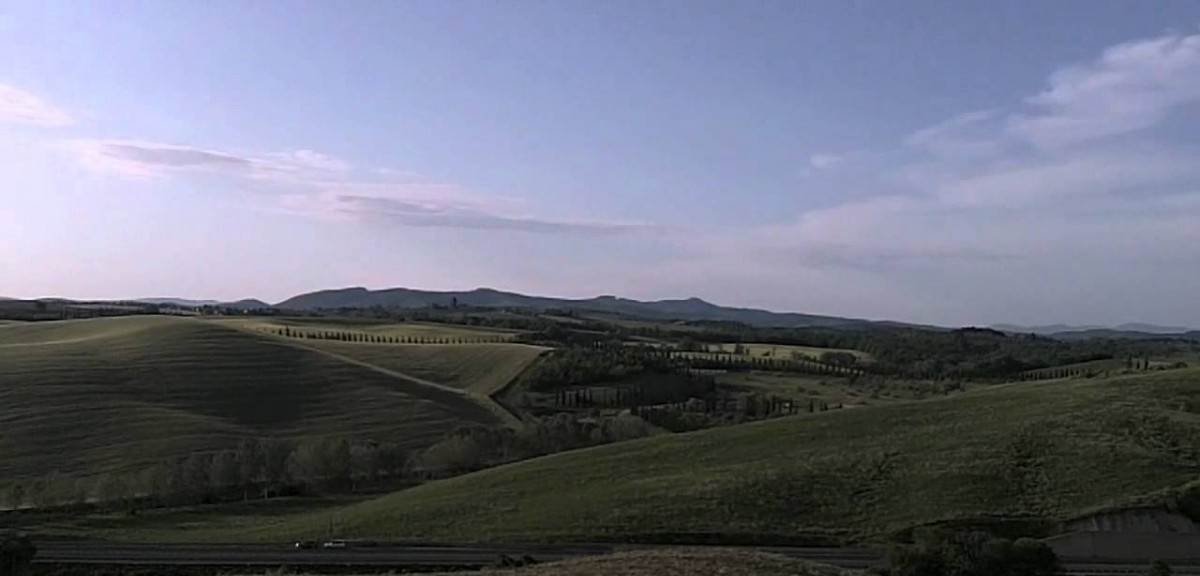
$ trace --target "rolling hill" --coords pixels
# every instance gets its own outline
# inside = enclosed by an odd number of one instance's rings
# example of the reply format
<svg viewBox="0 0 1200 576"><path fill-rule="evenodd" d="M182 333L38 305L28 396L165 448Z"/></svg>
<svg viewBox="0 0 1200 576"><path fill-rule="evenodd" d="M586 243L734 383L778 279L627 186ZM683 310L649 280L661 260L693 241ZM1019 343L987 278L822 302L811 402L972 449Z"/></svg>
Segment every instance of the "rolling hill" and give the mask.
<svg viewBox="0 0 1200 576"><path fill-rule="evenodd" d="M1107 509L1136 505L1179 506L1194 517L1200 514L1200 370L1194 369L1117 378L1013 384L926 402L839 411L649 439L560 454L436 482L330 512L312 513L240 528L239 535L263 539L311 537L333 524L343 536L465 541L735 540L775 541L876 539L920 524L956 522L1014 526L1025 532L1045 531L1052 524ZM181 534L180 538L228 538L228 534Z"/></svg>
<svg viewBox="0 0 1200 576"><path fill-rule="evenodd" d="M413 383L276 338L209 321L161 316L140 316L0 325L0 472L0 477L11 480L40 475L53 470L76 476L132 469L191 452L234 448L243 436L291 438L326 435L385 440L416 448L432 444L455 426L470 423L498 425L496 414L460 392Z"/></svg>
<svg viewBox="0 0 1200 576"><path fill-rule="evenodd" d="M482 288L470 291L441 292L396 288L372 291L365 288L326 290L300 295L276 304L276 308L295 310L384 307L391 308L422 308L434 305L449 306L455 303L459 305L496 308L511 307L537 309L566 309L584 312L600 312L659 319L733 321L763 327L865 327L876 325L902 326L904 324L795 313L780 313L757 309L724 307L695 298L646 302L609 296L578 300L531 296Z"/></svg>

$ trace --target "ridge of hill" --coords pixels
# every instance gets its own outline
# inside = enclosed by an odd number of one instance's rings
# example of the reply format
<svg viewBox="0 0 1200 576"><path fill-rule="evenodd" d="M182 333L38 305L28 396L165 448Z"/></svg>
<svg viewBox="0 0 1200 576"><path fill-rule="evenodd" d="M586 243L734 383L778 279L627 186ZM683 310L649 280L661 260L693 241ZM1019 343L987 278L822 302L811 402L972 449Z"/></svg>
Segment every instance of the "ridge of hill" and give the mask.
<svg viewBox="0 0 1200 576"><path fill-rule="evenodd" d="M1125 377L1010 384L925 402L838 411L659 437L553 455L428 484L344 508L269 521L238 532L258 538L311 537L333 523L342 536L445 541L693 541L718 538L724 541L859 541L877 539L923 524L969 523L1042 534L1058 523L1100 511L1132 506L1172 506L1200 519L1200 370L1190 369Z"/></svg>
<svg viewBox="0 0 1200 576"><path fill-rule="evenodd" d="M660 319L731 321L766 327L841 327L912 326L900 323L795 313L783 313L757 309L719 306L697 298L644 301L608 296L585 299L566 299L526 295L483 288L467 291L429 291L400 288L377 290L356 287L313 292L293 297L274 305L280 309L301 310L384 307L391 308L421 308L435 305L446 306L455 305L498 308L509 307L540 309L565 309L586 312L599 312Z"/></svg>
<svg viewBox="0 0 1200 576"><path fill-rule="evenodd" d="M134 316L0 325L0 425L0 477L10 481L55 471L74 476L130 471L187 453L234 449L243 437L299 439L314 436L335 436L386 441L413 449L431 445L457 426L467 424L500 425L495 414L459 391L441 390L336 359L325 353L212 321L164 316Z"/></svg>

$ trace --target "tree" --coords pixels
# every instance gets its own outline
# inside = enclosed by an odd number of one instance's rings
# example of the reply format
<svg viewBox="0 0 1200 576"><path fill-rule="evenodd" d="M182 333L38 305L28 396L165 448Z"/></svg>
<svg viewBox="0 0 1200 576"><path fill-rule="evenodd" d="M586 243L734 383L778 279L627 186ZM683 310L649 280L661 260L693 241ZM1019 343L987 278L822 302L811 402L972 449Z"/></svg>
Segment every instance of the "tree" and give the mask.
<svg viewBox="0 0 1200 576"><path fill-rule="evenodd" d="M194 452L183 461L182 468L182 475L184 492L190 497L203 500L211 494L211 485L210 478L213 461L211 455Z"/></svg>
<svg viewBox="0 0 1200 576"><path fill-rule="evenodd" d="M1151 563L1145 574L1148 576L1173 576L1174 572L1170 565L1163 560L1155 559Z"/></svg>
<svg viewBox="0 0 1200 576"><path fill-rule="evenodd" d="M356 490L357 480L361 479L370 482L377 481L381 474L381 463L378 456L379 446L373 443L362 445L351 446L351 477Z"/></svg>
<svg viewBox="0 0 1200 576"><path fill-rule="evenodd" d="M436 472L452 474L456 474L480 469L483 465L483 452L474 437L454 435L444 439L426 449L421 456L422 467L428 472Z"/></svg>
<svg viewBox="0 0 1200 576"><path fill-rule="evenodd" d="M238 471L238 482L243 491L243 499L249 499L249 489L264 475L265 457L263 446L257 439L245 438L240 442L236 452L236 460Z"/></svg>
<svg viewBox="0 0 1200 576"><path fill-rule="evenodd" d="M124 478L117 474L113 473L107 473L101 478L96 487L98 501L108 504L114 507L118 507L122 505L125 499L129 494L129 487Z"/></svg>
<svg viewBox="0 0 1200 576"><path fill-rule="evenodd" d="M156 498L165 504L169 499L170 495L170 488L168 484L168 465L161 463L142 469L138 474L135 480L135 487L137 492L151 498Z"/></svg>
<svg viewBox="0 0 1200 576"><path fill-rule="evenodd" d="M822 353L820 357L821 361L828 364L845 367L854 366L857 362L858 358L854 354L847 352L835 352L831 351Z"/></svg>
<svg viewBox="0 0 1200 576"><path fill-rule="evenodd" d="M264 488L264 498L269 497L272 487L278 487L286 482L289 477L288 465L293 449L291 445L282 440L268 439L263 445L263 478L267 484Z"/></svg>
<svg viewBox="0 0 1200 576"><path fill-rule="evenodd" d="M216 454L212 461L209 477L209 485L218 494L224 494L238 487L241 482L240 466L236 452L226 450Z"/></svg>
<svg viewBox="0 0 1200 576"><path fill-rule="evenodd" d="M13 481L8 487L5 499L7 503L11 508L16 509L20 508L25 504L26 496L25 486L18 481Z"/></svg>
<svg viewBox="0 0 1200 576"><path fill-rule="evenodd" d="M321 438L303 441L292 454L287 467L295 478L303 481L311 487L316 488L331 487L346 484L351 478L352 465L350 447L344 439Z"/></svg>
<svg viewBox="0 0 1200 576"><path fill-rule="evenodd" d="M0 576L25 576L30 573L33 560L36 555L36 547L27 536L11 534L0 534Z"/></svg>

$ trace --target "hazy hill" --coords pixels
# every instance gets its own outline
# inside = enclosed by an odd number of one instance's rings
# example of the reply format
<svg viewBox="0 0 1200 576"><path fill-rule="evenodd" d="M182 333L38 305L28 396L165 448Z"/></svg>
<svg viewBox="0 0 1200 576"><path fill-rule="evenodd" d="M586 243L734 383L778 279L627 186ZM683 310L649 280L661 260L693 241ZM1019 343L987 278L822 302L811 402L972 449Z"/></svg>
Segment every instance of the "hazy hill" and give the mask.
<svg viewBox="0 0 1200 576"><path fill-rule="evenodd" d="M755 309L718 306L697 298L653 301L647 302L610 296L578 300L531 296L483 288L470 291L441 292L396 288L372 291L365 288L351 288L319 291L294 297L276 304L277 308L297 310L329 309L342 307L363 308L376 306L392 308L420 308L435 305L449 306L456 302L460 305L483 307L514 307L538 309L567 309L579 311L601 312L651 318L695 320L734 321L757 326L802 327L864 327L874 325L900 325L896 323L874 322L865 320L795 313L781 313Z"/></svg>
<svg viewBox="0 0 1200 576"><path fill-rule="evenodd" d="M1096 338L1109 339L1140 340L1181 339L1187 340L1200 341L1200 330L1170 333L1135 331L1111 329L1091 329L1078 331L1058 332L1049 335L1050 337L1061 340L1084 340Z"/></svg>
<svg viewBox="0 0 1200 576"><path fill-rule="evenodd" d="M1189 332L1189 328L1178 326L1165 326L1142 323L1127 323L1112 327L1096 325L1083 325L1079 326L1059 324L1035 326L1026 326L1007 324L997 324L992 327L1005 332L1028 334L1032 333L1042 335L1078 334L1098 331L1102 332L1161 335L1175 335Z"/></svg>
<svg viewBox="0 0 1200 576"><path fill-rule="evenodd" d="M271 305L263 301L256 299L244 299L239 301L221 303L218 305L225 308L229 308L245 310L258 310L272 307Z"/></svg>
<svg viewBox="0 0 1200 576"><path fill-rule="evenodd" d="M134 302L146 304L163 305L169 305L187 307L193 307L214 306L220 303L215 300L200 300L170 297L160 297L156 298L142 298L134 300Z"/></svg>

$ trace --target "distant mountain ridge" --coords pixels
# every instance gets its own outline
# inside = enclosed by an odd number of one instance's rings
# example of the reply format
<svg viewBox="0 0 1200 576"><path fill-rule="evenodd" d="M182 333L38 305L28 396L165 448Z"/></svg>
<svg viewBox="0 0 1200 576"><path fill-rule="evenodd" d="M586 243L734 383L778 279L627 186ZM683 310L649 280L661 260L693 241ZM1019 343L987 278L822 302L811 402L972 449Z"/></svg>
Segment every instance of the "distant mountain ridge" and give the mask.
<svg viewBox="0 0 1200 576"><path fill-rule="evenodd" d="M567 309L577 311L611 313L652 318L691 320L732 321L765 327L858 327L881 326L916 326L902 323L795 313L782 313L756 309L719 306L697 298L663 300L646 302L607 295L589 299L567 299L524 295L485 288L468 291L427 291L402 288L371 290L360 287L324 290L297 296L276 304L275 308L295 310L383 307L388 308L420 308L435 305L449 306L455 303L468 306L501 308L506 307L541 309Z"/></svg>
<svg viewBox="0 0 1200 576"><path fill-rule="evenodd" d="M1115 326L1086 325L1078 326L1060 324L1036 326L1025 326L1006 324L996 324L991 327L1005 332L1046 335L1081 333L1090 332L1117 332L1166 335L1182 334L1193 330L1187 327L1177 326L1165 326L1143 323L1126 323Z"/></svg>
<svg viewBox="0 0 1200 576"><path fill-rule="evenodd" d="M142 298L134 300L134 302L145 304L162 305L167 305L198 308L208 306L249 310L255 310L259 309L270 308L272 305L257 299L244 299L232 302L223 302L215 300L199 300L180 298Z"/></svg>

